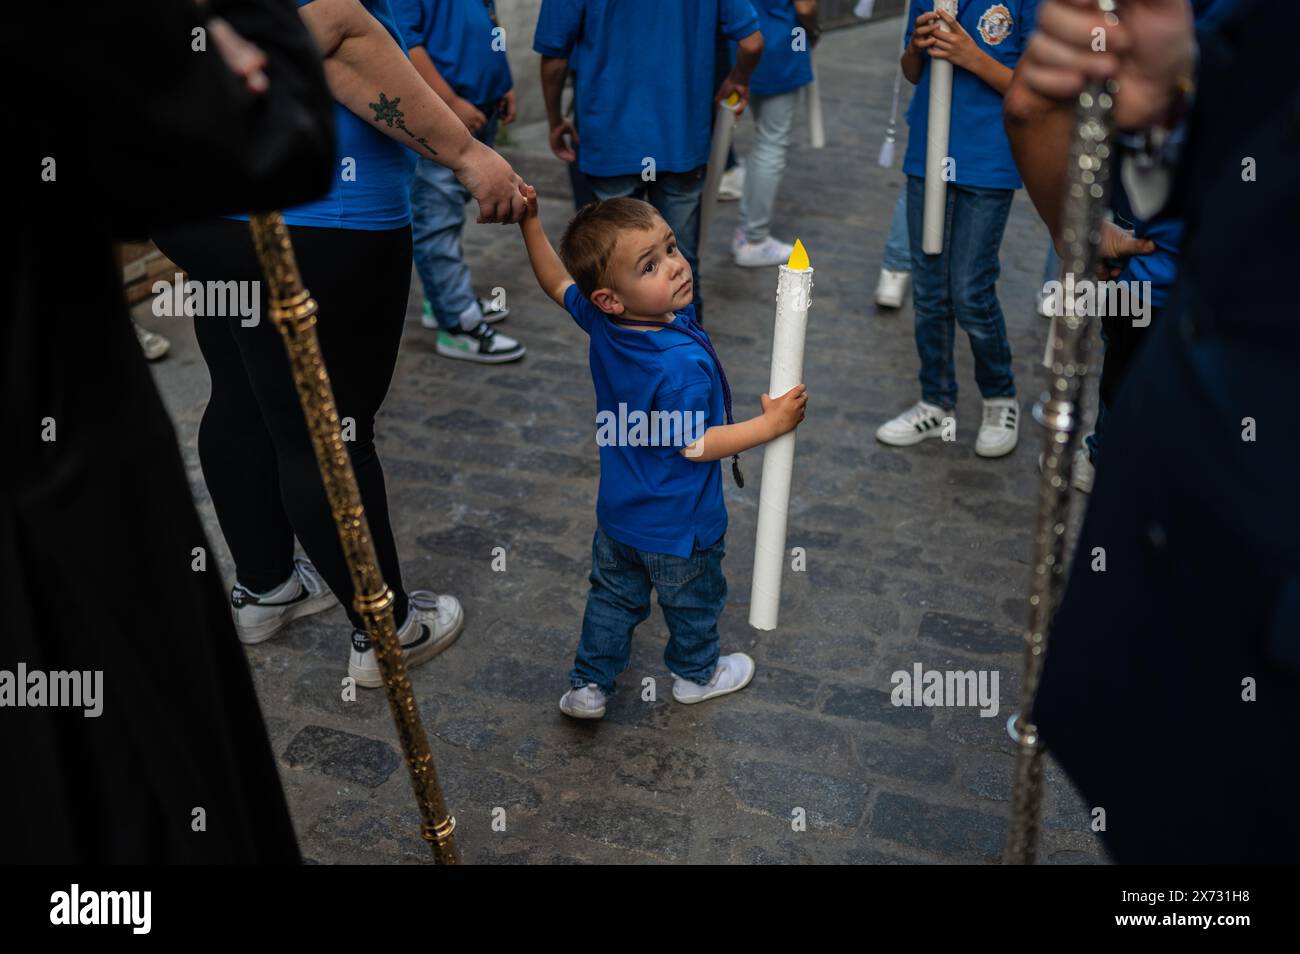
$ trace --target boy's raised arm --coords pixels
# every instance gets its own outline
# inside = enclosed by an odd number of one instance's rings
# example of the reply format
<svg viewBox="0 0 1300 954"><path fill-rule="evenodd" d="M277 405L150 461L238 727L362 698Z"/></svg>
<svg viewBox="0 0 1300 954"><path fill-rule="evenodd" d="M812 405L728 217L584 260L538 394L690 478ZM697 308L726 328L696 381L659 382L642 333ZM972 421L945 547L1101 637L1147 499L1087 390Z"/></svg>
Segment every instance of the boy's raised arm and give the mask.
<svg viewBox="0 0 1300 954"><path fill-rule="evenodd" d="M523 191L527 204L527 211L520 225L532 268L539 285L555 302L563 307L565 292L573 282L546 236L540 220L536 190L530 186L524 186Z"/></svg>

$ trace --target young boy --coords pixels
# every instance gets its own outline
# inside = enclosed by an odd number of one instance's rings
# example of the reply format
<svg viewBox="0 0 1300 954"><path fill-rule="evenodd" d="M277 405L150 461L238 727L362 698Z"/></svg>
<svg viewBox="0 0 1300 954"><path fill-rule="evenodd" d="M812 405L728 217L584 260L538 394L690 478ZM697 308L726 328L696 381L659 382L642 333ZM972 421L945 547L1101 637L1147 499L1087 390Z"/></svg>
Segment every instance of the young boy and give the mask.
<svg viewBox="0 0 1300 954"><path fill-rule="evenodd" d="M1002 98L1010 84L1013 69L1033 29L1038 0L961 0L956 18L944 10L936 14L932 0L913 0L910 15L914 20L901 61L903 73L917 88L907 116L911 131L903 169L908 178L906 203L911 246L915 334L920 364L921 401L876 430L877 440L893 446L908 446L945 433L944 419L952 415L958 398L954 364L954 325L960 325L969 338L984 409L975 445L976 455L999 458L1014 451L1018 437L1018 407L1004 316L997 297L998 253L1015 190L1021 186L1002 121ZM953 65L949 154L943 252L928 256L922 248L930 69L932 59L945 59Z"/></svg>
<svg viewBox="0 0 1300 954"><path fill-rule="evenodd" d="M674 676L673 698L682 703L696 703L744 688L754 676L754 661L743 652L720 656L717 622L726 602L726 582L721 569L727 520L719 461L789 432L803 419L807 400L803 384L777 399L762 395L762 415L732 424L729 385L707 335L694 320L692 273L667 223L649 203L624 197L594 202L579 210L564 233L558 257L539 220L535 190L527 186L528 212L521 226L533 270L541 288L568 311L590 338L589 361L597 398L597 437L601 466L589 596L569 688L559 703L562 712L574 718L601 718L617 676L629 666L632 630L649 616L651 588L657 593L670 633L663 660Z"/></svg>

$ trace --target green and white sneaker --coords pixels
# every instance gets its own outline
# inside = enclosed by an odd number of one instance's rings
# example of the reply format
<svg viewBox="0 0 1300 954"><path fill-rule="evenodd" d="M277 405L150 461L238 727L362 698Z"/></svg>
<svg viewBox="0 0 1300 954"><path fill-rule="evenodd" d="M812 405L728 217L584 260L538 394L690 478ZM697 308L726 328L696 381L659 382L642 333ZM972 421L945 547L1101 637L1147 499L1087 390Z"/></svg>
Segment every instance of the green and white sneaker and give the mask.
<svg viewBox="0 0 1300 954"><path fill-rule="evenodd" d="M436 350L439 355L450 358L490 364L511 362L522 358L526 353L525 347L515 339L497 332L484 320L471 331L448 332L439 328L437 336Z"/></svg>

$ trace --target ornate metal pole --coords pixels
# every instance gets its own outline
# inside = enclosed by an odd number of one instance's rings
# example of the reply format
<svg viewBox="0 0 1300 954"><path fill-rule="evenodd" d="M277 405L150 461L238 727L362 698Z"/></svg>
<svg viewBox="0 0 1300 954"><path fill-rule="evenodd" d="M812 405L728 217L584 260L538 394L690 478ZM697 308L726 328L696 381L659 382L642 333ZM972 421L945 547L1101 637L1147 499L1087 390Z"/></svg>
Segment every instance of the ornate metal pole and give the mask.
<svg viewBox="0 0 1300 954"><path fill-rule="evenodd" d="M1043 457L1029 599L1029 622L1025 637L1025 671L1019 713L1015 723L1018 745L1005 864L1033 864L1036 856L1042 797L1042 747L1032 714L1047 646L1047 635L1064 580L1072 463L1081 413L1080 400L1087 371L1088 316L1079 314L1074 297L1064 296L1065 314L1056 316L1052 326L1050 381L1034 411L1035 419L1044 426ZM1078 292L1096 277L1099 235L1109 206L1109 160L1111 156L1113 82L1092 82L1078 98L1076 128L1070 154L1061 238L1066 245L1065 274L1073 276ZM1114 13L1116 0L1098 0L1101 12Z"/></svg>
<svg viewBox="0 0 1300 954"><path fill-rule="evenodd" d="M420 811L422 836L430 845L437 864L459 864L461 859L454 837L455 821L445 804L396 632L393 614L394 596L382 577L348 452L343 442L332 387L322 359L315 327L318 304L303 286L286 225L279 211L252 215L250 223L257 255L269 286L269 315L284 341L299 397L354 587L354 604L370 637L384 682L384 687Z"/></svg>

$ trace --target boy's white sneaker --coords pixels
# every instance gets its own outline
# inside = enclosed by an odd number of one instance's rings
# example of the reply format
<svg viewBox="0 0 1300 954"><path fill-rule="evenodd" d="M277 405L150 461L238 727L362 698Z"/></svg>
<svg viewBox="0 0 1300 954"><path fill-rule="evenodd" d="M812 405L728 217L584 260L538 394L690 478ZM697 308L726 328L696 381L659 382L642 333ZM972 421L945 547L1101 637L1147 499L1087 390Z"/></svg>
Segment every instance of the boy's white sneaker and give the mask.
<svg viewBox="0 0 1300 954"><path fill-rule="evenodd" d="M745 178L745 166L739 163L731 169L724 171L719 181L717 199L721 201L736 201L742 198Z"/></svg>
<svg viewBox="0 0 1300 954"><path fill-rule="evenodd" d="M888 308L900 308L907 293L910 281L910 272L882 268L880 274L875 293L875 301L878 306Z"/></svg>
<svg viewBox="0 0 1300 954"><path fill-rule="evenodd" d="M733 260L738 267L766 267L786 264L794 250L794 246L769 236L761 242L753 243L745 241L735 248Z"/></svg>
<svg viewBox="0 0 1300 954"><path fill-rule="evenodd" d="M585 686L571 688L565 692L560 701L559 706L562 713L575 719L600 719L606 714L606 696L597 684L590 683Z"/></svg>
<svg viewBox="0 0 1300 954"><path fill-rule="evenodd" d="M737 691L749 684L755 674L755 661L745 653L732 653L719 657L713 676L708 684L702 686L675 676L672 691L673 698L679 703L692 704Z"/></svg>
<svg viewBox="0 0 1300 954"><path fill-rule="evenodd" d="M982 422L975 445L975 451L977 455L988 458L994 458L1007 455L1014 449L1018 441L1018 420L1019 406L1016 398L996 398L984 400Z"/></svg>
<svg viewBox="0 0 1300 954"><path fill-rule="evenodd" d="M304 559L294 559L294 571L286 582L276 589L264 594L255 594L237 582L231 593L232 613L237 634L242 643L251 645L267 641L293 620L329 609L339 602L311 563Z"/></svg>
<svg viewBox="0 0 1300 954"><path fill-rule="evenodd" d="M439 654L455 641L463 629L464 615L460 602L453 596L434 594L428 591L414 590L408 594L409 608L407 618L397 634L408 670ZM354 630L349 665L349 674L361 687L378 688L383 686L383 678L368 634Z"/></svg>
<svg viewBox="0 0 1300 954"><path fill-rule="evenodd" d="M928 438L942 436L944 418L951 415L942 408L920 400L916 405L882 425L876 431L876 440L891 446L912 446Z"/></svg>

